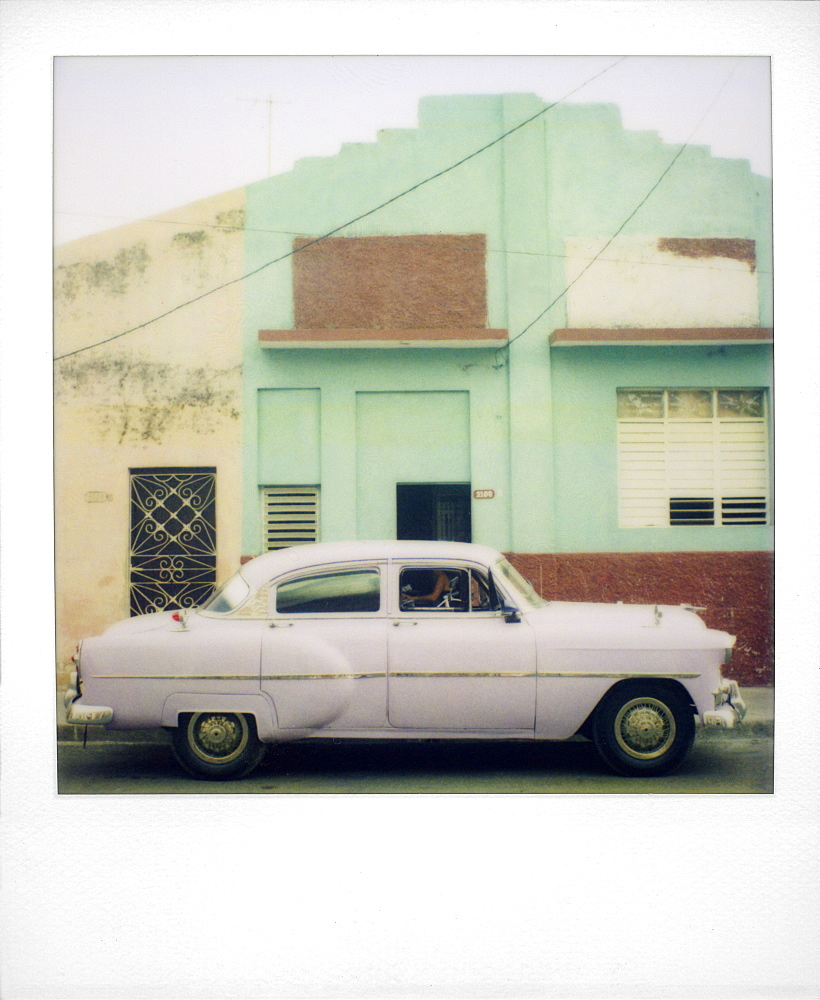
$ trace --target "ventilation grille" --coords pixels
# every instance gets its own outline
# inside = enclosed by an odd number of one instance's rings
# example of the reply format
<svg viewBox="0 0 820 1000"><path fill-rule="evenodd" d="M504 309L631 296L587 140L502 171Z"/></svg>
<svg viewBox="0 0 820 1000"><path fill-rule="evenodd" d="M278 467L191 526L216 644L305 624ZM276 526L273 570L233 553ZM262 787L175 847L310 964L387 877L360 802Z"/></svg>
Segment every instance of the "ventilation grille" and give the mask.
<svg viewBox="0 0 820 1000"><path fill-rule="evenodd" d="M767 524L767 501L765 496L758 497L731 497L722 499L722 520L724 524Z"/></svg>
<svg viewBox="0 0 820 1000"><path fill-rule="evenodd" d="M671 498L669 505L669 524L674 525L714 525L714 503L711 499L693 498Z"/></svg>
<svg viewBox="0 0 820 1000"><path fill-rule="evenodd" d="M318 541L318 517L319 491L318 487L263 487L262 493L263 507L263 530L265 549L269 551L297 545L312 543Z"/></svg>

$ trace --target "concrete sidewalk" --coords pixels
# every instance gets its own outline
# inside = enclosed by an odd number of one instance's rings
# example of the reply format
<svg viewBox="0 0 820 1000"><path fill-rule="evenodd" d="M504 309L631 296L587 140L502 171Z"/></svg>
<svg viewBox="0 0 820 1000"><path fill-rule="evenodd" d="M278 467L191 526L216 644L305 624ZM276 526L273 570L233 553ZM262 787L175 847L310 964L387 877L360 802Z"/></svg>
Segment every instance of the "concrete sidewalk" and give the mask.
<svg viewBox="0 0 820 1000"><path fill-rule="evenodd" d="M110 730L99 726L81 726L69 725L66 721L66 712L63 702L64 691L59 691L57 699L57 742L82 742L85 737L89 742L164 743L168 742L168 735L163 729L124 731ZM774 687L769 687L741 688L741 694L747 707L747 715L742 725L731 732L741 734L772 735L774 724Z"/></svg>

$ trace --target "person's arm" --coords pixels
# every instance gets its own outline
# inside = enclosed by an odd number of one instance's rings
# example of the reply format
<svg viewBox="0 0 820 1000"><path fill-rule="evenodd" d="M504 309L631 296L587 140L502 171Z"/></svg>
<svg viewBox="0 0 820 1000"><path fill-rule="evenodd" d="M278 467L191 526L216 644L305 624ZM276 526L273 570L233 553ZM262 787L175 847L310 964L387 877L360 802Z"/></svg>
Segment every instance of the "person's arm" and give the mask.
<svg viewBox="0 0 820 1000"><path fill-rule="evenodd" d="M446 589L449 589L449 579L444 572L439 570L434 588L429 594L416 596L412 595L406 595L408 600L415 602L434 602L438 600Z"/></svg>

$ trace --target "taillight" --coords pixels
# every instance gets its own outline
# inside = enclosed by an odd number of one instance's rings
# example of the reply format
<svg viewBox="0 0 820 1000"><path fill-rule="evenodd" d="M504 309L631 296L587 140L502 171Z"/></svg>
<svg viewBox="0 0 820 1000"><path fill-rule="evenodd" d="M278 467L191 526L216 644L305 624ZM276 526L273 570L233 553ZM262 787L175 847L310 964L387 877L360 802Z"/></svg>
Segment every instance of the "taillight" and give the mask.
<svg viewBox="0 0 820 1000"><path fill-rule="evenodd" d="M71 660L74 664L76 668L75 672L77 679L77 689L80 693L82 689L81 668L81 652L82 642L79 642L74 653L71 657Z"/></svg>

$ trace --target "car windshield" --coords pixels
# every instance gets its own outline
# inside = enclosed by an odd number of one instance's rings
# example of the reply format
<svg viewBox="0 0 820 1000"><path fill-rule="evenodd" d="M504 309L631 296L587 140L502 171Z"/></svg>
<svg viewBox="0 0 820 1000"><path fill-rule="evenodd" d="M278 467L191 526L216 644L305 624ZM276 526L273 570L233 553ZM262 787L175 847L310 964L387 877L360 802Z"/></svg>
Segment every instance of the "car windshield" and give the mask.
<svg viewBox="0 0 820 1000"><path fill-rule="evenodd" d="M502 579L504 588L522 605L532 608L538 608L543 606L547 603L539 596L532 586L506 559L502 559L493 566L493 574L496 579Z"/></svg>
<svg viewBox="0 0 820 1000"><path fill-rule="evenodd" d="M238 608L247 598L250 592L250 588L241 573L237 572L222 585L202 608L203 611L219 614L229 614Z"/></svg>

